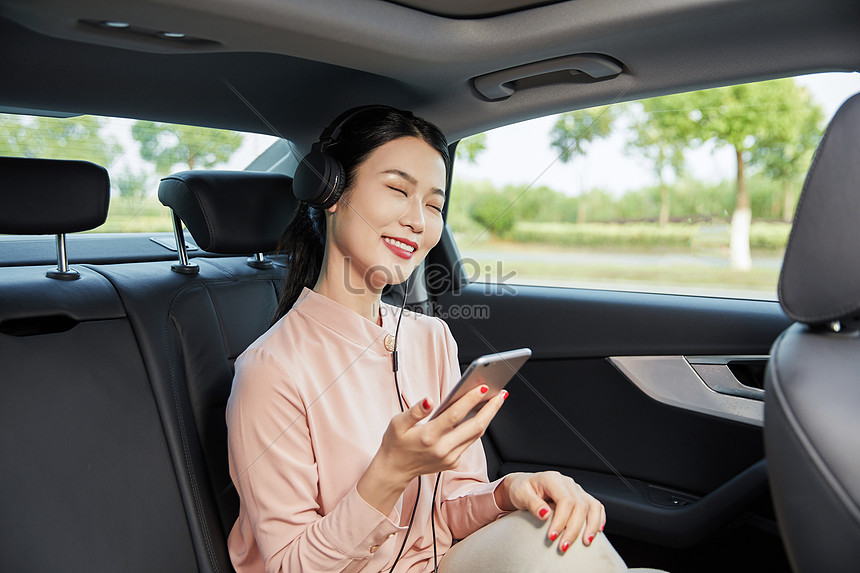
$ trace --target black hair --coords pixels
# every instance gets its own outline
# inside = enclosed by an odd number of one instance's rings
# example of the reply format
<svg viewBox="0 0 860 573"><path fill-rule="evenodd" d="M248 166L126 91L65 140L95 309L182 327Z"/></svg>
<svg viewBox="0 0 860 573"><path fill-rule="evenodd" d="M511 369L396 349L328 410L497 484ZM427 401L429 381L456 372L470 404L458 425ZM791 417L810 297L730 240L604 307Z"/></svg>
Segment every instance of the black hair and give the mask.
<svg viewBox="0 0 860 573"><path fill-rule="evenodd" d="M429 122L406 111L385 107L371 107L349 118L342 126L339 137L325 148L325 152L343 165L345 176L344 196L351 191L358 169L376 149L389 142L404 137L417 137L435 149L444 161L447 179L451 165L447 140L439 128ZM273 322L284 316L292 307L305 287L311 288L315 285L320 273L325 250L326 234L325 211L301 201L280 241L279 250L287 254L289 266Z"/></svg>

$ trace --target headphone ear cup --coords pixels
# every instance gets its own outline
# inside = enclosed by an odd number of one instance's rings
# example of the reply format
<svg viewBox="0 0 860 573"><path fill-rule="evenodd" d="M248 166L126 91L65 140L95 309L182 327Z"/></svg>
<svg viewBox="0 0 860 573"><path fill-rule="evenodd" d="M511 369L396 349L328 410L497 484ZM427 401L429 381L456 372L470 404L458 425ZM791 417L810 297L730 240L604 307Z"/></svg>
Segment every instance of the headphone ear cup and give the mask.
<svg viewBox="0 0 860 573"><path fill-rule="evenodd" d="M344 170L339 162L324 152L312 151L299 162L292 184L294 194L298 200L306 202L312 206L320 208L327 208L336 203L342 194L345 180Z"/></svg>

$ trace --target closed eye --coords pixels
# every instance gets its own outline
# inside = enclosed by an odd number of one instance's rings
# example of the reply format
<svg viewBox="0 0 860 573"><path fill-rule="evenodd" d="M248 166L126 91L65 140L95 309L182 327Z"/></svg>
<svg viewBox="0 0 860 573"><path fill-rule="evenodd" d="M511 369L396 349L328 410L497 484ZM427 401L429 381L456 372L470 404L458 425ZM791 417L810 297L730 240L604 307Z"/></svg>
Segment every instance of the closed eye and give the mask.
<svg viewBox="0 0 860 573"><path fill-rule="evenodd" d="M402 193L404 196L408 196L408 194L405 190L389 185L387 187L392 190L395 191ZM428 205L433 209L437 211L440 215L443 211L443 207L441 207L434 205Z"/></svg>

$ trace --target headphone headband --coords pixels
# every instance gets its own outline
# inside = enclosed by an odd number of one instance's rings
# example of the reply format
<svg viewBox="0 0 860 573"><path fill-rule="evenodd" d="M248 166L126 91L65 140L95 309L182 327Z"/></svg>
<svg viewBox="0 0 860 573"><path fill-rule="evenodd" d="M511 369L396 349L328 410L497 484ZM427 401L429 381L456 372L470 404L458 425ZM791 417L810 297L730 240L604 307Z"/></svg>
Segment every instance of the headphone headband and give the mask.
<svg viewBox="0 0 860 573"><path fill-rule="evenodd" d="M327 208L337 202L343 192L345 175L343 168L337 160L326 153L326 148L338 139L345 124L354 117L359 114L372 109L396 109L385 105L365 105L348 110L337 117L322 133L318 141L313 145L309 154L300 161L293 180L293 192L298 200L305 202L314 207Z"/></svg>
<svg viewBox="0 0 860 573"><path fill-rule="evenodd" d="M349 120L363 112L374 109L384 109L391 110L395 109L390 106L378 104L370 104L353 108L342 113L326 128L323 131L316 145L320 145L320 150L323 151L329 145L338 139L344 126Z"/></svg>

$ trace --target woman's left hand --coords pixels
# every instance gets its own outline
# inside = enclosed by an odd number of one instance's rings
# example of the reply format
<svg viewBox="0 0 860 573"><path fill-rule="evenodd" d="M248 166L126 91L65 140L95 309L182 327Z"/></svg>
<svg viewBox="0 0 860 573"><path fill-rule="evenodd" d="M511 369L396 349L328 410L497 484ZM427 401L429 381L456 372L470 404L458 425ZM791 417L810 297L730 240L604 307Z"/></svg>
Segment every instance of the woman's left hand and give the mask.
<svg viewBox="0 0 860 573"><path fill-rule="evenodd" d="M496 502L499 507L506 510L520 509L527 510L543 521L551 519L547 537L552 541L559 539L559 551L566 552L574 541L579 532L583 531L583 543L587 546L591 544L596 534L604 529L606 518L605 509L601 503L585 491L571 478L554 471L536 473L515 473L507 475L495 492Z"/></svg>

